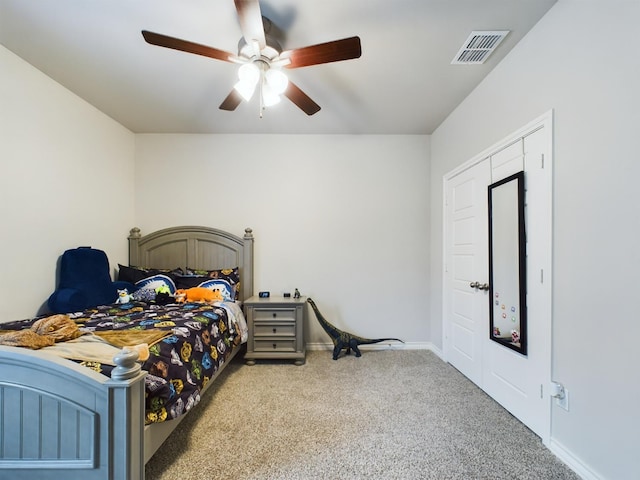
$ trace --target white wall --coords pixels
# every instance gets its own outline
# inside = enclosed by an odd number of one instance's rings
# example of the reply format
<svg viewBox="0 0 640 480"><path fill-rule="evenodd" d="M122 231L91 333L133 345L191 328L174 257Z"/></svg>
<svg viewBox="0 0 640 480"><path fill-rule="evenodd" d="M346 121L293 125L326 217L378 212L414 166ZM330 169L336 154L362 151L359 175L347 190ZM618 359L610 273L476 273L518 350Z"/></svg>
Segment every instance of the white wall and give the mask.
<svg viewBox="0 0 640 480"><path fill-rule="evenodd" d="M416 343L426 343L429 339L428 307L429 291L429 138L424 136L191 135L138 135L136 142L136 219L143 233L173 225L200 224L216 227L242 235L245 227L252 227L255 236L256 276L255 289L280 294L298 287L302 294L313 297L325 316L337 326L366 337L395 336ZM311 314L306 336L309 343L327 343L329 339Z"/></svg>
<svg viewBox="0 0 640 480"><path fill-rule="evenodd" d="M640 207L636 192L640 170L636 132L640 123L640 96L637 85L640 74L640 56L631 52L636 41L640 1L560 0L542 20L433 134L431 155L432 287L432 341L441 346L442 326L441 284L442 274L442 175L547 111L554 108L555 128L554 164L553 321L553 379L562 382L570 393L570 412L552 406L552 449L576 466L585 477L618 480L640 478L640 415L636 412L640 403L639 349L640 327L637 306L637 274L640 267L640 250L638 246Z"/></svg>
<svg viewBox="0 0 640 480"><path fill-rule="evenodd" d="M2 221L0 257L0 322L34 316L55 288L56 263L64 250L82 245L89 245L106 251L112 264L126 260L128 254L126 238L133 223L133 176L134 135L130 132L4 48L0 46L0 159L2 168L0 178L0 217Z"/></svg>

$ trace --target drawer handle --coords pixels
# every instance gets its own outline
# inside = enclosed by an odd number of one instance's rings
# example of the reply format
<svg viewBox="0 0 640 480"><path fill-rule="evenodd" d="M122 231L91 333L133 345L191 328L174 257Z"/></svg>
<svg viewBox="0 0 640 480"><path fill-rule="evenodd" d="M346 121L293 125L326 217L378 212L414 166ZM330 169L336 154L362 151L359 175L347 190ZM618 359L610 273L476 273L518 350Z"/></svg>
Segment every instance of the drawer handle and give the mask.
<svg viewBox="0 0 640 480"><path fill-rule="evenodd" d="M275 328L273 328L273 333L276 334L277 329Z"/></svg>
<svg viewBox="0 0 640 480"><path fill-rule="evenodd" d="M277 347L277 344L274 343L273 346L274 351Z"/></svg>
<svg viewBox="0 0 640 480"><path fill-rule="evenodd" d="M272 314L274 319L275 318L277 317L277 313L273 312L275 313Z"/></svg>

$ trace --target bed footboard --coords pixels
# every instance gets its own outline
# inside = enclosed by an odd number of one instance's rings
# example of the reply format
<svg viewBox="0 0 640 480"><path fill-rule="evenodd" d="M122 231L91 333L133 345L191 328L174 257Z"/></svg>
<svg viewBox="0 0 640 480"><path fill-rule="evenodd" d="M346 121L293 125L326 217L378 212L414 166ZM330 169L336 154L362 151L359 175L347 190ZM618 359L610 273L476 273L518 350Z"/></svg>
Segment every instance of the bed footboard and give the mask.
<svg viewBox="0 0 640 480"><path fill-rule="evenodd" d="M144 423L144 373L126 358L111 379L87 368L46 353L11 347L0 347L0 477L13 479L100 480L114 479L135 480L144 478L143 427Z"/></svg>

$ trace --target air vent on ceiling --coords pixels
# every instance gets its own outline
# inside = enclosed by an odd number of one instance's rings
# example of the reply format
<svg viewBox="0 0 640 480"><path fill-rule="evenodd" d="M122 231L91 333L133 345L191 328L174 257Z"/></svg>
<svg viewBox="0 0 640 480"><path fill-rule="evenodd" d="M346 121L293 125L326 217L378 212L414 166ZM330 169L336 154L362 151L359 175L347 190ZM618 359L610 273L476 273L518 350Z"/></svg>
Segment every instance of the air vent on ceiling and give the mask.
<svg viewBox="0 0 640 480"><path fill-rule="evenodd" d="M507 35L510 31L473 31L463 45L452 61L451 64L482 64Z"/></svg>

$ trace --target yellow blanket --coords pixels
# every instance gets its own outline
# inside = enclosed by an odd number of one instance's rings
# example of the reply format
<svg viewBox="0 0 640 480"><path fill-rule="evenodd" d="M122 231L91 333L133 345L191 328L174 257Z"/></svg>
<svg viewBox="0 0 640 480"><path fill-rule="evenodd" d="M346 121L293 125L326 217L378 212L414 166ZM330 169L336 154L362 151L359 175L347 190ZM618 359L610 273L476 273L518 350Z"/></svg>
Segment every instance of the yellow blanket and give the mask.
<svg viewBox="0 0 640 480"><path fill-rule="evenodd" d="M110 344L119 347L131 347L140 344L145 343L150 347L164 338L171 335L172 331L152 330L106 330L104 331L95 331L94 334L100 337Z"/></svg>

